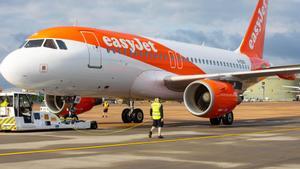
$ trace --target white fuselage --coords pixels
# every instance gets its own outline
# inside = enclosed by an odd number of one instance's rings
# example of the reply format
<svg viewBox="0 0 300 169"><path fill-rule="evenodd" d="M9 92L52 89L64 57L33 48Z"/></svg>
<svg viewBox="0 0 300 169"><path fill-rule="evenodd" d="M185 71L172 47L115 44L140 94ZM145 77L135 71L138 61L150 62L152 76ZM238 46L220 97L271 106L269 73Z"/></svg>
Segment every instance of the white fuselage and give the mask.
<svg viewBox="0 0 300 169"><path fill-rule="evenodd" d="M166 88L163 82L164 77L175 74L136 59L137 56L127 57L121 54L117 51L110 50L100 47L96 48L92 45L87 44L71 40L64 40L68 48L67 50L52 49L43 47L29 48L22 48L18 49L5 58L2 64L2 73L7 80L19 87L23 88L43 91L48 94L69 96L76 95L94 97L102 96L128 98L144 98L160 97L166 99L182 99L182 93L172 91ZM249 58L238 53L224 50L189 44L165 40L151 39L175 51L185 57L188 57L191 62L208 74L230 72L237 72L248 71L252 68ZM155 63L160 64L160 61L165 59L168 62L161 62L173 69L187 70L190 67L183 67L177 57L171 58L171 56L149 56L143 59L152 59ZM91 68L87 65L94 65L103 66L100 68ZM42 65L46 67L46 70L41 70Z"/></svg>

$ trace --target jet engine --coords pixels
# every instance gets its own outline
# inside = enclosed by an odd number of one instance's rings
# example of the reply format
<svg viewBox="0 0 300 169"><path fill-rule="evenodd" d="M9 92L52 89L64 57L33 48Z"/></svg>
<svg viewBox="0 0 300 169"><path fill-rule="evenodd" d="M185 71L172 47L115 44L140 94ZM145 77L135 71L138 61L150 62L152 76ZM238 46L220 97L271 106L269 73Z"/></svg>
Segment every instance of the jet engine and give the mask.
<svg viewBox="0 0 300 169"><path fill-rule="evenodd" d="M239 103L238 94L235 90L232 84L224 82L217 81L211 80L201 80L193 82L187 86L184 92L184 103L188 110L194 115L200 117L212 118L216 118L221 116L232 111Z"/></svg>
<svg viewBox="0 0 300 169"><path fill-rule="evenodd" d="M70 106L70 102L68 101L67 97L51 95L45 95L45 103L48 108L50 111L50 112L63 116L68 114L67 108ZM93 107L102 103L102 99L94 98L93 98L81 97L83 98L77 97L75 102L76 104L75 109L76 107L76 111L75 114L77 115L83 113L92 109Z"/></svg>

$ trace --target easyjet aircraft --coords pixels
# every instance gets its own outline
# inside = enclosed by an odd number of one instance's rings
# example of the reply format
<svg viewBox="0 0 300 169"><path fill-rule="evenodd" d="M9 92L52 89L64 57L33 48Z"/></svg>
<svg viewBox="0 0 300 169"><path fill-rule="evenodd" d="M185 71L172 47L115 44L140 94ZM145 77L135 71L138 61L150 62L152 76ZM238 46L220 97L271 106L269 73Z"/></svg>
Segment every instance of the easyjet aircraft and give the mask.
<svg viewBox="0 0 300 169"><path fill-rule="evenodd" d="M167 100L183 101L187 109L195 116L209 118L212 125L218 125L222 122L226 125L233 124L233 109L243 100L242 93L250 86L256 83L265 77L277 75L282 78L291 80L295 78L294 74L300 72L300 65L295 65L276 67L270 67L270 63L263 59L263 54L268 4L268 0L259 0L246 34L239 48L235 51L230 51L185 43L115 32L111 31L82 27L58 27L46 29L31 35L21 47L8 55L1 64L1 71L6 80L21 88L43 91L46 95L46 102L51 111L58 113L64 111L67 100L72 96L81 96L82 100L78 105L78 114L88 110L96 104L96 98L104 96L122 98L133 101L139 99L151 99L157 97ZM135 109L131 103L130 108L126 108L122 113L123 122L142 122L144 113L139 109Z"/></svg>

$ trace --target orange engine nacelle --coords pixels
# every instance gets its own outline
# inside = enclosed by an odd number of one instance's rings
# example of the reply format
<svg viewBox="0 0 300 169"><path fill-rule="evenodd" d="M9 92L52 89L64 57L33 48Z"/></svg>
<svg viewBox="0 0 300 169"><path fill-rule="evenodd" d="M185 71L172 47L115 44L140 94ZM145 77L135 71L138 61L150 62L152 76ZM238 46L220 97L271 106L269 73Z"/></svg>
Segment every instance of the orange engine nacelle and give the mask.
<svg viewBox="0 0 300 169"><path fill-rule="evenodd" d="M216 118L221 116L232 111L239 103L238 94L235 90L232 84L224 82L217 81L211 80L200 80L192 83L185 89L184 94L184 102L189 111L194 115L200 117L212 118Z"/></svg>
<svg viewBox="0 0 300 169"><path fill-rule="evenodd" d="M69 104L67 103L66 102L62 96L46 95L45 96L45 103L46 105L50 111L51 112L56 114L60 116L64 116L68 114L67 108L69 107ZM77 115L83 113L92 109L93 107L102 103L102 99L92 98L83 98L85 97L81 98L80 99L79 103L75 105L76 110L75 114Z"/></svg>

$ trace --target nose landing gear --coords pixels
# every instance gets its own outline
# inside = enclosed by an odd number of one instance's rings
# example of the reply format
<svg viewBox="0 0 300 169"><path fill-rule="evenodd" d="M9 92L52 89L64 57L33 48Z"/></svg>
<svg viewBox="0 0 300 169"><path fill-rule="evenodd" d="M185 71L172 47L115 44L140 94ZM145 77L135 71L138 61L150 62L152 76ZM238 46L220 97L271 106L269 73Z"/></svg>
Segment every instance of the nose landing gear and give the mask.
<svg viewBox="0 0 300 169"><path fill-rule="evenodd" d="M131 108L127 108L122 111L122 121L125 123L132 123L130 122L137 123L142 123L144 118L144 114L142 110L138 108L135 109L134 106L134 101L130 101L129 103L129 107Z"/></svg>

